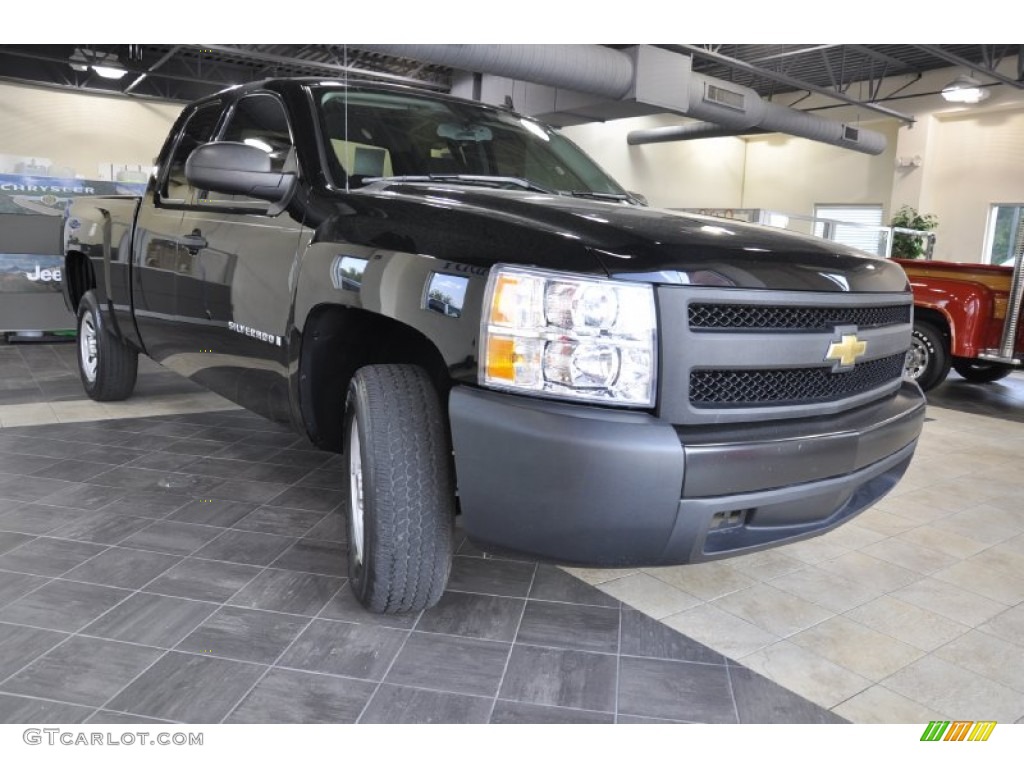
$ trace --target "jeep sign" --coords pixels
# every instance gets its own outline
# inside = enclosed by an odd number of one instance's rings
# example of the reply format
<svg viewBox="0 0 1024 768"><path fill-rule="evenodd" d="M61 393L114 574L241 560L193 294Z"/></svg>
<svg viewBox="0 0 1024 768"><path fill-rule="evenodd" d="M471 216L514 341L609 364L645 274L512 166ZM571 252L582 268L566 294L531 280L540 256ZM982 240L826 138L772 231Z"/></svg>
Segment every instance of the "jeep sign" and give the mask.
<svg viewBox="0 0 1024 768"><path fill-rule="evenodd" d="M35 282L41 281L44 282L61 282L61 268L51 269L42 269L36 263L34 272L28 272L24 273L28 280Z"/></svg>

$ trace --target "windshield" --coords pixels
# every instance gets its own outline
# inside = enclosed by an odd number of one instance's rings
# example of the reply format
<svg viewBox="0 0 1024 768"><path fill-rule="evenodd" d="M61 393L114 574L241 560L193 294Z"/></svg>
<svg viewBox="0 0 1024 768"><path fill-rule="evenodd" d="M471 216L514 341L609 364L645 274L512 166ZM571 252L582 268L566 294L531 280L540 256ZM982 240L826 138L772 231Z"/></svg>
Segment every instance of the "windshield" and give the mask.
<svg viewBox="0 0 1024 768"><path fill-rule="evenodd" d="M412 181L440 180L571 194L595 195L626 199L626 192L574 144L545 125L500 109L417 94L340 88L320 90L317 95L330 174L336 186L355 186L383 177L403 177Z"/></svg>

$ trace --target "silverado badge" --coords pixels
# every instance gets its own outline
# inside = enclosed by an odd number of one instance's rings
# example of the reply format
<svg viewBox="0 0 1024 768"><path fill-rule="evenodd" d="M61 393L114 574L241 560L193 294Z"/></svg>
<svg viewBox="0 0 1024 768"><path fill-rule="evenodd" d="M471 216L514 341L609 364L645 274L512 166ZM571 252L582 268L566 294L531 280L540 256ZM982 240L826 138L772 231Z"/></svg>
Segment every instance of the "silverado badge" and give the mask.
<svg viewBox="0 0 1024 768"><path fill-rule="evenodd" d="M832 372L838 372L852 370L857 360L867 352L867 342L858 339L855 326L848 328L836 328L835 333L841 338L837 341L833 340L829 346L824 361L835 361Z"/></svg>

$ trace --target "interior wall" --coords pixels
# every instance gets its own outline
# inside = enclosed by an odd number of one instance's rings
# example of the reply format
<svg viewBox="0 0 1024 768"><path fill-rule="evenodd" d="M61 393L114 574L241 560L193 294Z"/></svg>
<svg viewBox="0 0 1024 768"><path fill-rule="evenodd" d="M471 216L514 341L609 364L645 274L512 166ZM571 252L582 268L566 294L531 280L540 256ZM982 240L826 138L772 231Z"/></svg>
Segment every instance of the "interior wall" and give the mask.
<svg viewBox="0 0 1024 768"><path fill-rule="evenodd" d="M924 160L928 165L929 208L939 219L936 258L957 261L983 261L990 210L993 204L1008 203L1024 204L1024 109L977 114L966 112L939 118L934 128L933 149Z"/></svg>
<svg viewBox="0 0 1024 768"><path fill-rule="evenodd" d="M626 135L633 130L681 123L683 118L657 116L575 126L563 131L627 188L644 194L653 206L680 208L758 208L812 217L816 204L842 203L857 204L882 204L887 217L892 193L898 127L895 122L883 121L864 125L887 135L889 148L879 156L871 156L804 139L780 134L745 137L731 137L627 146ZM793 228L802 229L795 221Z"/></svg>
<svg viewBox="0 0 1024 768"><path fill-rule="evenodd" d="M173 122L181 110L182 105L148 100L75 93L0 82L0 102L3 106L3 115L0 119L0 154L49 158L56 167L70 168L81 178L97 178L98 166L104 163L151 166Z"/></svg>
<svg viewBox="0 0 1024 768"><path fill-rule="evenodd" d="M888 147L882 154L873 156L809 140L781 134L748 137L743 200L742 207L766 209L805 216L813 216L816 204L871 204L883 206L883 221L887 221L892 193L896 146L897 125L891 121L864 125L887 136Z"/></svg>
<svg viewBox="0 0 1024 768"><path fill-rule="evenodd" d="M644 194L652 206L671 208L737 208L742 206L747 145L742 139L734 137L717 138L688 142L671 142L638 146L627 146L626 136L630 131L677 124L680 118L661 115L586 124L563 129L563 133L576 143L627 189Z"/></svg>

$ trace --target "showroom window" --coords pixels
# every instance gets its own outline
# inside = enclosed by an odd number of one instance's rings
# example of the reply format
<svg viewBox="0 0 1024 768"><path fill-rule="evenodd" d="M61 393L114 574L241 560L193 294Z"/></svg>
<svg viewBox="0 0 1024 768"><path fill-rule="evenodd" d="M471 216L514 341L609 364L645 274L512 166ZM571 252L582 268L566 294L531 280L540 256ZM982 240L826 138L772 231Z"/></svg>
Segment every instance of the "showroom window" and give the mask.
<svg viewBox="0 0 1024 768"><path fill-rule="evenodd" d="M188 199L191 189L185 177L185 163L191 152L199 146L211 140L223 107L218 101L201 106L189 117L169 163L168 171L160 192L162 200L182 202Z"/></svg>
<svg viewBox="0 0 1024 768"><path fill-rule="evenodd" d="M884 255L885 239L879 229L882 225L883 209L881 205L815 205L815 218L844 223L815 222L814 234L875 255Z"/></svg>
<svg viewBox="0 0 1024 768"><path fill-rule="evenodd" d="M992 206L987 237L986 258L987 263L998 265L1012 265L1017 252L1024 242L1024 204L998 204Z"/></svg>

